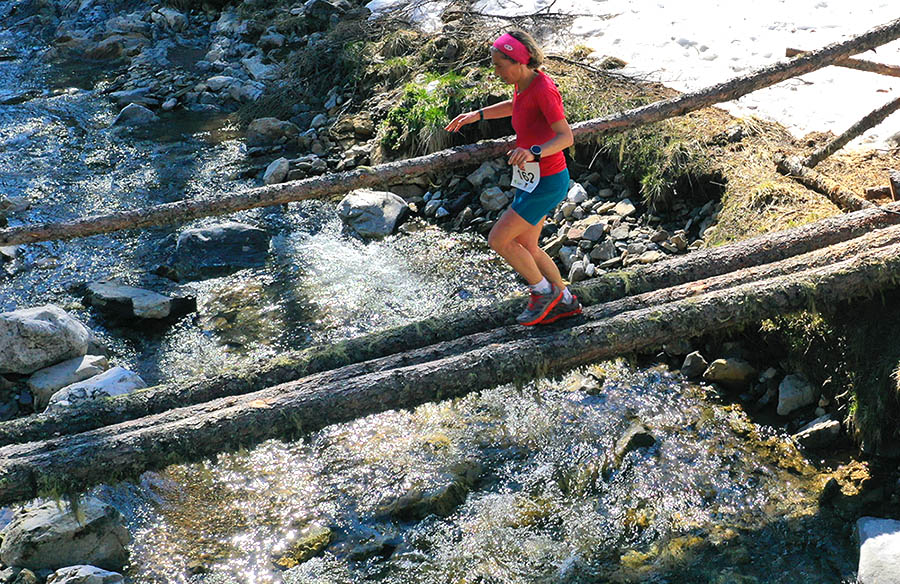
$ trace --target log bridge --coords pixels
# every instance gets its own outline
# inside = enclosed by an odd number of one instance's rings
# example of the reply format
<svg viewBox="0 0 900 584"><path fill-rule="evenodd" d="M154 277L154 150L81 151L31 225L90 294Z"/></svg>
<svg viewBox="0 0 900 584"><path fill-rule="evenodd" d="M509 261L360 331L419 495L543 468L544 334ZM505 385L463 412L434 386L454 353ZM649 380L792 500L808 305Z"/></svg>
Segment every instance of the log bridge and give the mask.
<svg viewBox="0 0 900 584"><path fill-rule="evenodd" d="M524 328L513 324L520 300L509 300L484 309L430 319L326 347L312 347L263 364L251 371L230 372L173 385L161 385L95 403L65 415L38 414L0 424L0 506L49 494L77 493L95 484L131 477L178 462L193 461L274 438L292 438L366 415L455 397L501 384L523 382L619 355L652 350L668 342L748 326L775 315L870 296L900 283L900 202L880 207L873 206L787 231L779 232L596 278L573 288L586 307L583 316L544 327ZM74 237L188 219L327 194L376 183L378 172L363 169L320 179L308 179L207 202L183 202L112 216L94 217L65 224L17 227L0 231L0 245ZM578 126L580 136L659 120L709 105L709 99L724 101L899 38L900 18L863 35L774 66L739 80ZM502 154L509 140L500 140L379 167L389 173L408 174L429 159L445 166L470 163Z"/></svg>

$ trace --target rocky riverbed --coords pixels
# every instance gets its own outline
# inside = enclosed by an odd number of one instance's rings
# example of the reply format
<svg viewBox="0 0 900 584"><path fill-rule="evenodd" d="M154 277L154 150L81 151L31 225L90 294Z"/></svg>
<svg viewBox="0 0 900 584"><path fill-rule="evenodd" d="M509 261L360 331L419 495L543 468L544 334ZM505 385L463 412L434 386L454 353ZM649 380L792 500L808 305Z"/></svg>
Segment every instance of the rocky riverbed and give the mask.
<svg viewBox="0 0 900 584"><path fill-rule="evenodd" d="M842 432L835 388L816 386L750 343L683 340L656 356L668 369L606 364L521 388L500 387L469 398L381 415L327 429L296 445L272 441L252 451L142 475L139 482L97 488L70 509L40 500L1 513L3 582L298 581L588 581L599 577L623 582L672 577L695 581L797 582L852 578L856 565L848 528L867 506L896 502L900 489L873 480L864 465L829 477L803 458L795 443L815 453L836 443ZM488 304L521 287L485 245L484 236L511 199L508 168L499 160L329 202L308 202L172 227L0 249L0 415L6 420L43 411L66 412L84 402L229 367L246 366L286 351ZM386 157L375 116L357 110L350 81L285 108L280 118L252 106L288 86L285 69L298 54L320 50L327 31L365 15L363 7L342 1L264 2L186 10L174 3L17 0L0 8L0 60L0 185L0 214L9 225L53 221L182 199L204 197L378 163ZM546 226L541 242L573 284L610 271L663 260L702 247L722 208L717 198L647 209L635 185L610 158L587 162L575 158L569 194ZM795 439L752 423L731 401L774 420ZM720 139L736 146L751 129L735 121ZM896 526L862 522L861 540Z"/></svg>

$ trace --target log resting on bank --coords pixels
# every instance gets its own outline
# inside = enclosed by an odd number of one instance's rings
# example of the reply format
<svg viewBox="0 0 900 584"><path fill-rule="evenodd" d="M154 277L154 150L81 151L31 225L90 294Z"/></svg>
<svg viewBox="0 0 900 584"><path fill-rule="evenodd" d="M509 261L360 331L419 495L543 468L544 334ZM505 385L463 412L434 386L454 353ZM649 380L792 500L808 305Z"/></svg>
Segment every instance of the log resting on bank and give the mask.
<svg viewBox="0 0 900 584"><path fill-rule="evenodd" d="M802 160L801 164L806 167L813 168L826 158L838 151L851 141L865 132L879 124L900 108L900 98L897 98L870 113L854 124L838 137Z"/></svg>
<svg viewBox="0 0 900 584"><path fill-rule="evenodd" d="M0 446L43 439L50 436L77 433L231 395L241 395L317 373L394 354L399 354L493 329L500 329L488 343L510 334L519 336L529 334L528 330L514 325L511 332L501 328L512 323L523 301L516 298L487 307L442 317L436 317L325 347L314 347L282 356L241 372L153 387L83 406L74 412L35 415L0 423ZM885 225L900 224L900 216L878 212L874 208L830 218L786 231L771 233L728 245L698 251L666 261L596 278L572 288L585 306L611 303L597 313L599 317L676 299L679 289L693 295L699 287L715 288L797 270L836 261L845 253L851 254L894 241L898 231ZM420 355L401 354L389 367L437 358L439 352ZM835 248L814 255L808 253L828 246ZM635 295L632 302L610 302ZM655 296L646 293L666 288L665 292ZM795 256L802 256L791 262L781 261ZM900 204L891 204L888 209L900 209ZM439 351L453 352L451 347L442 347ZM464 347L472 340L463 340L459 346ZM353 374L362 374L365 370L359 367ZM754 266L765 266L759 270L747 270ZM835 245L850 240L846 246ZM714 282L708 280L725 274Z"/></svg>
<svg viewBox="0 0 900 584"><path fill-rule="evenodd" d="M75 435L0 448L0 506L31 498L49 490L78 492L100 482L107 482L180 461L196 460L235 448L252 446L270 438L296 437L328 426L380 412L459 396L496 385L561 373L575 367L622 354L648 350L678 339L746 326L774 315L867 296L897 286L900 272L900 245L875 249L835 264L726 289L560 329L543 331L536 335L488 345L433 361L369 373L331 383L316 383L315 377L236 397L225 398Z"/></svg>
<svg viewBox="0 0 900 584"><path fill-rule="evenodd" d="M845 59L832 63L835 66L876 73L888 76L896 77L900 77L900 66L884 64L860 59ZM785 57L793 57L808 52L802 50L791 48L785 50Z"/></svg>
<svg viewBox="0 0 900 584"><path fill-rule="evenodd" d="M775 156L775 162L779 171L807 187L826 196L836 205L846 211L863 209L876 207L872 202L847 191L835 181L809 167L805 166L798 157L789 157L777 152Z"/></svg>
<svg viewBox="0 0 900 584"><path fill-rule="evenodd" d="M184 222L203 217L227 214L242 210L275 205L344 193L357 188L382 186L414 176L454 167L474 164L504 155L513 138L507 137L451 149L416 158L249 190L243 193L222 198L174 202L147 208L83 218L65 222L15 227L0 230L0 244L4 246L87 236L121 230ZM749 74L697 91L598 119L575 124L571 127L577 141L601 134L611 133L677 116L712 105L738 98L749 93L816 70L853 55L882 45L900 37L900 18L852 38L805 54L789 61L780 62Z"/></svg>

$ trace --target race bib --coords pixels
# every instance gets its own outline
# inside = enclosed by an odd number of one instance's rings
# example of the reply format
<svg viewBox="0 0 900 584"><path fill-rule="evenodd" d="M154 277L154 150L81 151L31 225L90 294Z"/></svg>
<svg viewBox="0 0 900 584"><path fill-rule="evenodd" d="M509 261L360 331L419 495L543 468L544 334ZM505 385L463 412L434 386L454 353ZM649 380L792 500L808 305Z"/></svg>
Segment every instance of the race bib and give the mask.
<svg viewBox="0 0 900 584"><path fill-rule="evenodd" d="M511 185L514 187L530 193L533 192L540 182L540 166L538 162L530 162L525 164L523 169L517 166L513 166L513 173Z"/></svg>

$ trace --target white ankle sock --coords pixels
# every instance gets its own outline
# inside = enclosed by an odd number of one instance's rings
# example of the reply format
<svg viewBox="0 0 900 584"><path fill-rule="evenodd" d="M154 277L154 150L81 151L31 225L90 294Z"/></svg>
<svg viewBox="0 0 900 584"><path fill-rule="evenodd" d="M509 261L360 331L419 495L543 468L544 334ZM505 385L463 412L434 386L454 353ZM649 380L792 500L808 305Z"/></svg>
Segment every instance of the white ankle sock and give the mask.
<svg viewBox="0 0 900 584"><path fill-rule="evenodd" d="M563 296L562 301L567 303L571 301L573 297L571 293L568 288L569 287L567 287L563 289Z"/></svg>
<svg viewBox="0 0 900 584"><path fill-rule="evenodd" d="M549 282L546 278L542 278L541 281L536 284L529 286L533 291L539 294L545 294L550 292L552 288L551 284Z"/></svg>

